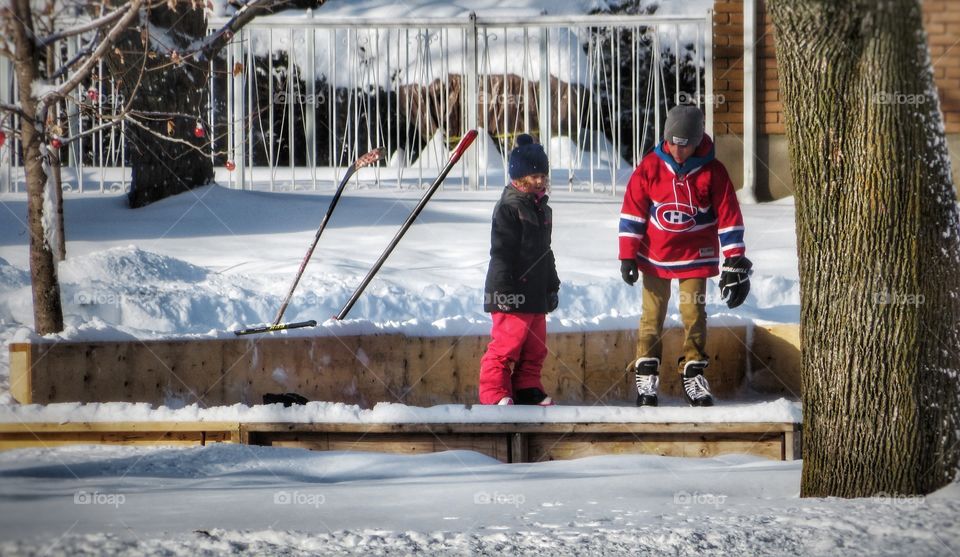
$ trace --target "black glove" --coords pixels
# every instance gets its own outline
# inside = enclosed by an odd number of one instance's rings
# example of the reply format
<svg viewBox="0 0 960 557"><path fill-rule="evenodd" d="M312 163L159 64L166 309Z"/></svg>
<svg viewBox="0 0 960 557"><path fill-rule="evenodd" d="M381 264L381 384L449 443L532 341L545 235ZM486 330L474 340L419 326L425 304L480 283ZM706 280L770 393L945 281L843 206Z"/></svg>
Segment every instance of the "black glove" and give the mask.
<svg viewBox="0 0 960 557"><path fill-rule="evenodd" d="M559 304L559 299L558 292L550 292L547 296L547 313L554 312L552 311L556 310Z"/></svg>
<svg viewBox="0 0 960 557"><path fill-rule="evenodd" d="M750 289L750 281L749 277L752 272L752 262L743 256L726 259L722 268L719 285L722 299L730 309L738 307L745 301Z"/></svg>
<svg viewBox="0 0 960 557"><path fill-rule="evenodd" d="M621 260L621 275L623 280L629 285L634 285L637 281L639 277L639 272L636 260L634 259L627 259L625 260Z"/></svg>

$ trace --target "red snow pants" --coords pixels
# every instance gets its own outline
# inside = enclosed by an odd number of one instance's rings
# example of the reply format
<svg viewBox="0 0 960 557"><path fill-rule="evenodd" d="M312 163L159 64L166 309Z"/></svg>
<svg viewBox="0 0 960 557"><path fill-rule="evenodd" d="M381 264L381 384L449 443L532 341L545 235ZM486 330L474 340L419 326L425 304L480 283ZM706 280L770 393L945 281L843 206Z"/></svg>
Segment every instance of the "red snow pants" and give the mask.
<svg viewBox="0 0 960 557"><path fill-rule="evenodd" d="M490 342L485 353L481 359L479 379L479 400L481 404L496 404L504 397L512 397L515 390L534 387L543 390L541 379L541 369L548 353L546 343L546 315L538 313L510 313L492 312L493 323Z"/></svg>

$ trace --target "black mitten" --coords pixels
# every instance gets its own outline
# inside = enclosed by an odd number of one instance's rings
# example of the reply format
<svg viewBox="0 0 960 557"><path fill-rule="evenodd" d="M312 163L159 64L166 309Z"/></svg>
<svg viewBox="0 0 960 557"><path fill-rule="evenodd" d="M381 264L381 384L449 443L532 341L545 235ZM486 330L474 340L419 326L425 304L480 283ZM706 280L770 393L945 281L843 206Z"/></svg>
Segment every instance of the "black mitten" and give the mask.
<svg viewBox="0 0 960 557"><path fill-rule="evenodd" d="M745 301L750 289L750 281L749 277L752 272L752 262L744 256L726 259L722 268L719 285L722 299L730 309L738 307Z"/></svg>
<svg viewBox="0 0 960 557"><path fill-rule="evenodd" d="M634 259L621 260L621 275L624 282L631 286L636 283L639 277L639 272L636 260Z"/></svg>

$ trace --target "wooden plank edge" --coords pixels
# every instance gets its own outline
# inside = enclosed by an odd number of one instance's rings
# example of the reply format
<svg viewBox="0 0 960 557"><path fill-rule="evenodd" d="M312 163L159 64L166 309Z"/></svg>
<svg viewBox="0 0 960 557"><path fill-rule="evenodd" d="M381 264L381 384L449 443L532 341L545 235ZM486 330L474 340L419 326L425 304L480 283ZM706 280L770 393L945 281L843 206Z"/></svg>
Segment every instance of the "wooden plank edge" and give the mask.
<svg viewBox="0 0 960 557"><path fill-rule="evenodd" d="M9 378L10 392L14 399L21 404L33 404L33 387L32 376L33 360L32 343L10 343L9 348Z"/></svg>
<svg viewBox="0 0 960 557"><path fill-rule="evenodd" d="M116 433L123 432L205 432L228 431L235 434L239 437L240 427L240 422L165 422L131 421L129 422L66 422L62 423L48 422L12 422L0 423L0 433L87 432L101 433L108 432Z"/></svg>

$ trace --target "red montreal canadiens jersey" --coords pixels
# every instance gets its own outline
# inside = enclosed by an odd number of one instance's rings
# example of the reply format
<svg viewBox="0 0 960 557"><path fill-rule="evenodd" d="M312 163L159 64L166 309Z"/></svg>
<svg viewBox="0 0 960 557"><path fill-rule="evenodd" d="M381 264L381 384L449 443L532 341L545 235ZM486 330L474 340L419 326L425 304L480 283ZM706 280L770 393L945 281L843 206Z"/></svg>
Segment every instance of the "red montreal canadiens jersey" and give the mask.
<svg viewBox="0 0 960 557"><path fill-rule="evenodd" d="M703 278L718 275L721 254L726 258L745 255L743 220L733 186L723 164L715 160L712 140L706 134L693 156L682 165L676 163L662 144L645 156L630 178L624 197L619 224L619 259L636 258L641 271L663 278Z"/></svg>

